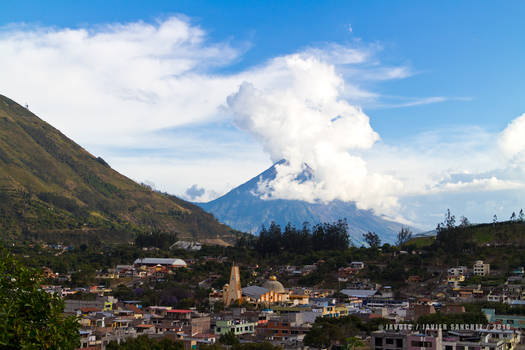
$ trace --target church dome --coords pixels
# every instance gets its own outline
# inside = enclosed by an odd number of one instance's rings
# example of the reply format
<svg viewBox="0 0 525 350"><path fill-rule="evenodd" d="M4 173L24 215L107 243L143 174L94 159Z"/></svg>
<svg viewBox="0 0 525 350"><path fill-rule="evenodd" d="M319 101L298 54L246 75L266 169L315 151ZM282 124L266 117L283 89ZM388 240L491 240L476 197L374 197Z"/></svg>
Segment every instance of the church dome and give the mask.
<svg viewBox="0 0 525 350"><path fill-rule="evenodd" d="M280 293L285 293L285 290L283 285L279 282L275 276L270 276L270 278L264 283L262 287L275 292Z"/></svg>

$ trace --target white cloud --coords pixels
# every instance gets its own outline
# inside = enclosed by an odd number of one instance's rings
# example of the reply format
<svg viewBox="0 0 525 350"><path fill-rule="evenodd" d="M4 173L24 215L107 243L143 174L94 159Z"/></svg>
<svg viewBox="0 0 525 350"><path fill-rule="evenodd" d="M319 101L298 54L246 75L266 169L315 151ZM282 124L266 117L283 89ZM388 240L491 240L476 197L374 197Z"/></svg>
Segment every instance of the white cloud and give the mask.
<svg viewBox="0 0 525 350"><path fill-rule="evenodd" d="M327 63L340 65L351 64L360 64L369 62L374 55L380 48L378 45L349 47L333 43L325 45L322 47L313 47L305 49L298 56L305 58L314 58Z"/></svg>
<svg viewBox="0 0 525 350"><path fill-rule="evenodd" d="M4 94L23 102L27 101L32 110L83 144L90 144L98 140L107 144L133 144L136 134L145 131L178 126L210 119L224 100L224 85L234 86L227 77L217 78L209 77L206 71L212 67L227 64L238 57L239 52L225 43L214 44L206 41L205 32L182 17L173 17L154 24L141 22L109 25L91 29L71 29L8 27L0 32L0 65L2 69L0 89Z"/></svg>
<svg viewBox="0 0 525 350"><path fill-rule="evenodd" d="M250 83L244 83L236 93L228 98L228 107L236 116L235 121L239 127L253 134L263 145L274 161L286 159L287 163L277 165L277 178L269 183L261 184L260 189L264 198L299 199L309 201L329 201L337 199L345 201L355 201L359 208L372 208L382 213L391 213L397 204L396 195L402 186L400 182L389 176L369 172L365 161L350 151L371 148L380 137L370 126L369 119L358 107L351 105L341 98L345 83L333 65L325 62L316 57L303 54L283 57L273 60L265 69L273 73L280 72L280 80L287 83L276 85L272 84L255 86ZM312 169L312 179L307 182L297 178L304 169L305 164Z"/></svg>
<svg viewBox="0 0 525 350"><path fill-rule="evenodd" d="M413 99L409 101L397 103L387 104L376 104L375 107L388 108L394 108L409 107L438 103L444 102L448 100L446 97L436 96L435 97L417 98Z"/></svg>
<svg viewBox="0 0 525 350"><path fill-rule="evenodd" d="M186 190L182 196L183 199L194 202L207 202L213 199L218 197L220 194L212 190L208 190L203 187L199 187L197 184L193 184L193 185L186 189Z"/></svg>
<svg viewBox="0 0 525 350"><path fill-rule="evenodd" d="M519 163L525 164L525 114L522 114L521 116L513 120L503 131L499 136L499 145L503 152L505 156L510 158Z"/></svg>
<svg viewBox="0 0 525 350"><path fill-rule="evenodd" d="M274 161L285 158L290 162L279 166L279 176L273 183L261 183L261 191L266 195L324 201L336 198L356 201L360 207L371 208L394 215L412 210L404 199L419 196L443 196L461 193L507 191L518 188L525 178L523 171L512 168L522 166L525 160L525 115L516 119L498 136L479 129L450 130L400 138L399 144L385 144L371 127L368 116L357 106L362 105L382 108L407 107L458 99L439 96L413 98L385 96L373 91L369 85L388 80L406 78L414 74L410 66L384 66L377 58L381 45L366 45L356 42L350 45L325 44L319 47L309 47L297 53L273 58L256 66L235 73L217 73L216 68L227 67L242 58L242 49L225 42L210 42L205 31L185 17L179 16L152 23L139 22L75 29L9 25L0 29L0 92L22 103L28 102L30 109L91 151L106 158L114 168L139 181L152 180L160 190L181 194L194 183L205 188L209 199L247 180L271 164L258 142ZM313 170L313 181L296 181L306 162ZM239 128L252 134L252 138L228 127L233 110ZM215 129L207 133L187 129L192 126L197 129ZM457 174L469 173L470 177L458 180Z"/></svg>
<svg viewBox="0 0 525 350"><path fill-rule="evenodd" d="M378 45L355 44L348 46L330 44L308 48L299 53L272 59L257 66L235 73L217 74L213 68L226 66L238 60L243 50L223 42L215 43L207 40L206 32L181 15L152 23L140 22L73 29L16 25L0 28L0 65L1 69L0 92L22 103L28 103L31 110L91 151L103 156L117 169L140 181L151 178L160 189L182 193L189 186L195 183L218 192L224 191L226 182L236 185L248 175L241 169L254 158L261 166L269 165L253 142L237 132L218 127L212 140L206 135L189 131L170 133L163 130L178 130L189 125L207 125L229 119L222 108L227 97L237 92L245 80L262 91L287 91L281 102L295 100L297 111L315 112L316 108L323 108L319 113L332 118L340 114L344 117L327 125L320 124L317 115L310 113L311 125L303 136L304 129L295 121L273 119L273 123L288 123L296 146L304 139L319 137L336 138L334 145L318 143L317 149L311 149L308 158L316 168L323 169L340 162L353 165L351 173L338 174L351 186L356 187L369 177L373 188L388 178L368 174L362 160L346 153L346 148L370 147L378 135L371 129L366 116L357 108L344 101L375 100L379 95L350 82L343 82L343 77L337 70L354 66L371 66L388 79L398 78L405 74L392 74L389 69L382 69L374 55L381 49ZM210 166L211 158L220 169L219 163L230 165L232 171L196 174ZM315 192L324 191L323 198L328 199L333 191L334 178L327 184L317 183ZM279 156L277 150L287 146L282 141L268 150L274 159ZM332 157L321 159L331 146L335 148ZM186 176L181 176L174 167L174 163L183 168ZM316 175L324 178L336 176L325 171ZM194 158L191 162L186 161L187 153ZM149 152L159 154L155 156L144 156ZM350 199L354 196L347 193L343 196ZM304 152L296 147L292 152ZM263 143L267 150L271 144ZM367 207L378 203L366 203Z"/></svg>
<svg viewBox="0 0 525 350"><path fill-rule="evenodd" d="M471 181L465 182L461 181L455 182L448 182L434 186L430 189L429 193L452 192L461 192L484 191L514 190L525 189L525 183L499 179L494 176L487 178L476 178Z"/></svg>
<svg viewBox="0 0 525 350"><path fill-rule="evenodd" d="M362 154L371 171L392 175L404 184L404 192L399 194L399 211L406 219L419 224L423 229L431 229L442 220L445 209L450 208L457 216L466 215L474 222L488 222L494 214L503 217L509 217L512 211L518 211L524 205L522 199L525 192L525 169L510 156L506 155L500 146L505 133L493 133L478 127L464 127L460 128L438 130L420 134L415 137L402 137L397 145L380 143Z"/></svg>

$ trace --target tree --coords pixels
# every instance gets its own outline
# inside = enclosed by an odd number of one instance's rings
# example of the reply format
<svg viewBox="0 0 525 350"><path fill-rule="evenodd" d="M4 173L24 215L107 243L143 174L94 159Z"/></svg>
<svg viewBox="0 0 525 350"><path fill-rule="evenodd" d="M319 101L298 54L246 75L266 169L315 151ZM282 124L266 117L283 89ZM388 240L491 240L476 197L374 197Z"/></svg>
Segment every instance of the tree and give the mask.
<svg viewBox="0 0 525 350"><path fill-rule="evenodd" d="M232 329L229 332L225 333L220 336L219 341L221 344L228 345L232 346L237 345L240 343Z"/></svg>
<svg viewBox="0 0 525 350"><path fill-rule="evenodd" d="M520 222L524 222L525 220L525 215L522 208L521 210L520 208L520 211L518 217Z"/></svg>
<svg viewBox="0 0 525 350"><path fill-rule="evenodd" d="M396 244L400 247L402 246L412 238L412 231L407 227L402 227L397 236L397 240Z"/></svg>
<svg viewBox="0 0 525 350"><path fill-rule="evenodd" d="M175 341L165 338L159 341L155 339L150 338L146 335L141 335L136 338L129 338L125 341L120 343L120 344L115 341L111 341L106 348L108 350L183 350L184 348L183 343L179 341Z"/></svg>
<svg viewBox="0 0 525 350"><path fill-rule="evenodd" d="M364 344L363 342L360 338L354 337L349 337L345 339L345 340L343 348L345 350L353 350L357 347L361 347L365 345Z"/></svg>
<svg viewBox="0 0 525 350"><path fill-rule="evenodd" d="M450 208L449 210L448 208L445 214L445 218L444 222L438 224L436 230L438 234L446 230L453 230L456 226L456 221L455 215L451 214Z"/></svg>
<svg viewBox="0 0 525 350"><path fill-rule="evenodd" d="M5 349L74 349L80 345L79 325L75 316L63 317L63 311L64 305L62 300L59 296L47 293L40 288L44 278L37 271L24 266L5 250L0 249L0 348Z"/></svg>
<svg viewBox="0 0 525 350"><path fill-rule="evenodd" d="M365 234L363 234L363 238L370 248L377 248L381 245L381 241L379 237L376 233L370 231Z"/></svg>
<svg viewBox="0 0 525 350"><path fill-rule="evenodd" d="M510 217L510 221L516 221L516 213L514 212L513 211Z"/></svg>
<svg viewBox="0 0 525 350"><path fill-rule="evenodd" d="M447 229L451 229L455 227L455 215L452 215L449 208L447 211L445 217L445 225Z"/></svg>
<svg viewBox="0 0 525 350"><path fill-rule="evenodd" d="M465 216L461 216L460 221L460 225L458 226L463 227L467 227L471 225L469 220Z"/></svg>

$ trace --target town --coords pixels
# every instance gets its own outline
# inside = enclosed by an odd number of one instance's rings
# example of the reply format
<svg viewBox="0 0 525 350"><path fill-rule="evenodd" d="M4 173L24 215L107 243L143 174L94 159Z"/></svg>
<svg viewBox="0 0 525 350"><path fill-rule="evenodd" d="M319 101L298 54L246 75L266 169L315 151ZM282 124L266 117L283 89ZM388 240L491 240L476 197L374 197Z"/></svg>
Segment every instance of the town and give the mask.
<svg viewBox="0 0 525 350"><path fill-rule="evenodd" d="M0 2L0 350L525 350L525 41L525 0L492 1L349 1L86 0L66 1L17 0Z"/></svg>
<svg viewBox="0 0 525 350"><path fill-rule="evenodd" d="M346 251L327 251L319 260L297 265L280 264L277 258L262 259L258 262L242 256L240 247L211 247L188 241L177 241L166 250L153 247L133 247L142 257L93 272L89 281L78 277L78 273L59 273L46 266L41 267L48 283L42 287L46 292L61 296L65 303L64 314L78 317L81 328L81 348L105 349L112 343L122 343L141 336L182 342L187 350L220 344L227 346L236 344L267 342L284 349L343 347L354 341L356 348L370 348L380 350L408 349L451 350L469 349L510 350L519 348L524 341L520 334L525 328L525 289L524 266L517 266L504 270L480 259L474 259L471 264L426 265L425 248L406 242L400 247L385 245L378 248L351 247ZM405 266L399 276L391 275L387 285L380 270L395 274L391 264L401 264ZM347 333L328 335L328 326L344 329L350 324L354 329L350 338ZM44 248L65 255L76 249L60 245L50 245ZM330 255L336 257L347 253L363 260L340 260L330 267ZM509 249L505 245L498 247L482 247L493 251Z"/></svg>

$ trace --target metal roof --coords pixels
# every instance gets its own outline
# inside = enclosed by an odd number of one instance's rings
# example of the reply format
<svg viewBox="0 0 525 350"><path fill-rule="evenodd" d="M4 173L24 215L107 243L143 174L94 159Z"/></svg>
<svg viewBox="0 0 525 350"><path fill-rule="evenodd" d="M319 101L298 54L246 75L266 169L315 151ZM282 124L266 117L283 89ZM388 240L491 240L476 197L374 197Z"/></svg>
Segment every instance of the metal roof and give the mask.
<svg viewBox="0 0 525 350"><path fill-rule="evenodd" d="M244 288L242 288L242 294L254 299L259 299L262 295L267 293L271 291L270 290L262 287L256 286L248 286Z"/></svg>
<svg viewBox="0 0 525 350"><path fill-rule="evenodd" d="M142 264L151 265L159 265L157 264L164 265L183 266L187 266L186 262L184 260L175 258L144 258L142 259L136 259L134 263L134 264L138 265Z"/></svg>
<svg viewBox="0 0 525 350"><path fill-rule="evenodd" d="M375 290L369 290L349 289L344 289L340 291L340 292L350 297L366 298L374 295L378 292Z"/></svg>
<svg viewBox="0 0 525 350"><path fill-rule="evenodd" d="M168 313L190 313L193 311L189 310L177 309L173 309L171 310L167 310Z"/></svg>

